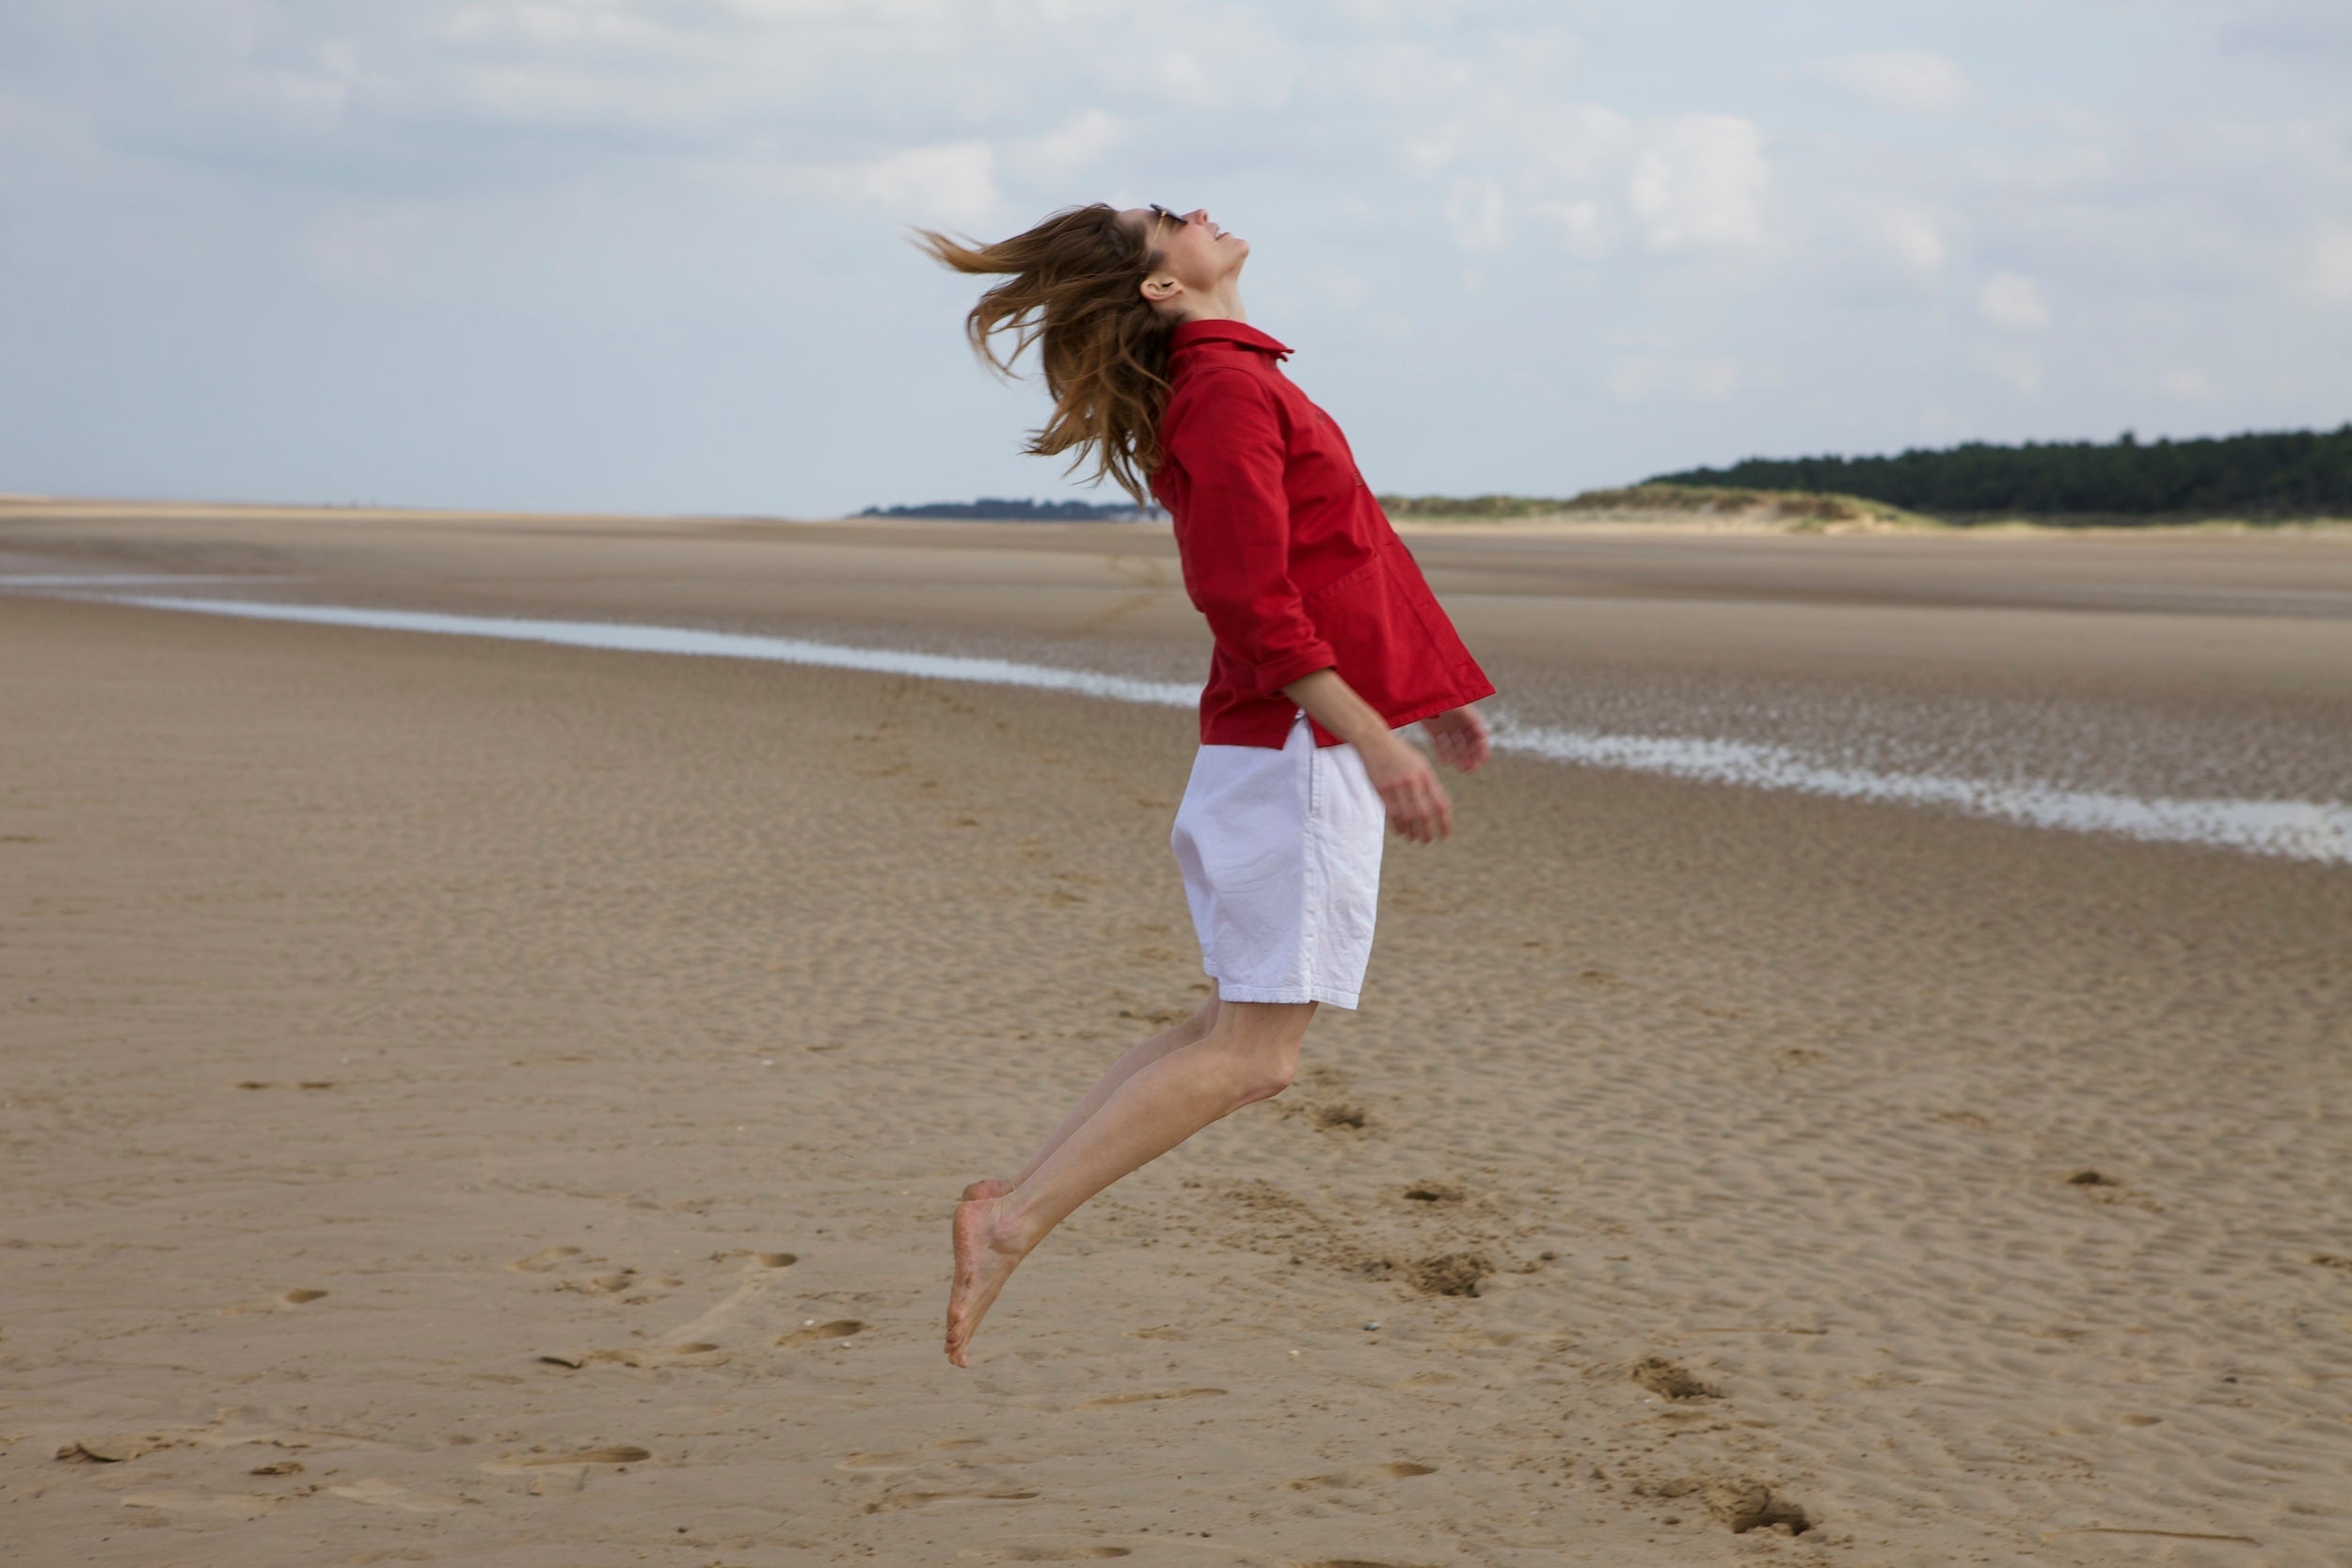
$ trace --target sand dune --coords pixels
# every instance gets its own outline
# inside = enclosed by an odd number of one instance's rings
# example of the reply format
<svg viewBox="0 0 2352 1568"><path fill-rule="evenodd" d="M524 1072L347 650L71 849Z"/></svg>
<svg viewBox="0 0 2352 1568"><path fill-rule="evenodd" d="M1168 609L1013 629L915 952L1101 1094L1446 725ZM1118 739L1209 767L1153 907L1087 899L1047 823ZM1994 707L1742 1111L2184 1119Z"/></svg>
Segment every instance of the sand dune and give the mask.
<svg viewBox="0 0 2352 1568"><path fill-rule="evenodd" d="M1456 788L1462 833L1442 847L1394 846L1366 1007L1316 1022L1304 1076L1083 1209L1018 1275L959 1374L938 1354L948 1206L961 1182L1012 1167L1110 1055L1193 1002L1202 984L1164 838L1193 736L1176 710L884 675L226 619L0 595L0 958L7 1084L0 1091L0 1485L24 1560L131 1564L956 1562L1680 1564L1777 1560L1860 1564L2352 1563L2352 1135L2345 1097L2352 878L2339 868L1509 758ZM195 538L0 534L8 567L301 568L342 599L564 613L692 599L718 578L882 604L887 562L865 546L732 541L654 545L362 528L326 545L237 526ZM2150 629L2159 611L2014 610L2097 620L2036 689L2083 701L2255 702L2289 729L2329 709L2327 617L2209 612L2211 651ZM1055 556L1030 536L911 574L892 633L969 557L1007 586L973 615L1073 639L1152 553ZM1887 645L1919 689L2030 675L1947 626L1948 663ZM1457 584L1511 658L1539 667L1534 608ZM1156 669L1165 586L1089 641ZM1781 557L1756 566L1761 603L1806 579ZM1983 597L2052 592L1978 563ZM1653 557L1593 570L1672 575Z"/></svg>

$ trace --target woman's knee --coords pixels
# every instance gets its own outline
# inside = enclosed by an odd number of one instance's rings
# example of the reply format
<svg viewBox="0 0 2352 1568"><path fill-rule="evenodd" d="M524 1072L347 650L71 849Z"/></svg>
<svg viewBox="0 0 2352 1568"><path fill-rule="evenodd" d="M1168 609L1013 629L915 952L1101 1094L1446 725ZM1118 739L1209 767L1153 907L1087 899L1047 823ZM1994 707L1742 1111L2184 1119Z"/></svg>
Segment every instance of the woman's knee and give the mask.
<svg viewBox="0 0 2352 1568"><path fill-rule="evenodd" d="M1315 1005L1253 1004L1225 1004L1208 1038L1223 1058L1237 1099L1243 1105L1279 1095L1295 1082L1302 1041Z"/></svg>
<svg viewBox="0 0 2352 1568"><path fill-rule="evenodd" d="M1242 1103L1247 1104L1276 1097L1285 1091L1295 1080L1297 1069L1297 1052L1294 1049L1279 1056L1255 1058L1244 1075L1245 1088Z"/></svg>

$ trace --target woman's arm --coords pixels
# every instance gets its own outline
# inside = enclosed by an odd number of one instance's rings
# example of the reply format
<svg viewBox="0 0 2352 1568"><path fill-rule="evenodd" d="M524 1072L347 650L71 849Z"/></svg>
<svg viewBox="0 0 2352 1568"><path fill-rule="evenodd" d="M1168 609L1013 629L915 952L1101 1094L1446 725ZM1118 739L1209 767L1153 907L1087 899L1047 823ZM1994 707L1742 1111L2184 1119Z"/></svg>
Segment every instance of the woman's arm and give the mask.
<svg viewBox="0 0 2352 1568"><path fill-rule="evenodd" d="M1391 731L1386 720L1329 667L1300 676L1280 689L1326 729L1355 747L1365 763L1367 774L1387 806L1390 823L1401 835L1423 844L1450 836L1452 826L1450 799L1427 760Z"/></svg>
<svg viewBox="0 0 2352 1568"><path fill-rule="evenodd" d="M1305 611L1299 592L1289 578L1290 515L1284 486L1286 441L1272 396L1256 379L1241 370L1210 370L1196 374L1167 413L1162 436L1167 455L1188 474L1190 490L1179 536L1186 587L1218 641L1240 666L1254 696L1269 696L1304 673L1336 663L1336 656Z"/></svg>

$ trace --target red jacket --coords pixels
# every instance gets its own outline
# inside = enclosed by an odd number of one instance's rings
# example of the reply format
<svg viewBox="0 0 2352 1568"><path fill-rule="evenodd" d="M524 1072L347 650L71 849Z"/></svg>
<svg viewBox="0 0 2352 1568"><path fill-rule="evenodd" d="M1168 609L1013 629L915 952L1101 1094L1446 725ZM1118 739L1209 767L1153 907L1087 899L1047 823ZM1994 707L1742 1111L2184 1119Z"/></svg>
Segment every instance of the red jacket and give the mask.
<svg viewBox="0 0 2352 1568"><path fill-rule="evenodd" d="M1339 427L1283 374L1277 362L1291 350L1238 320L1195 320L1181 325L1172 336L1170 394L1158 430L1164 461L1151 485L1172 517L1187 594L1212 627L1216 647L1200 710L1202 743L1281 747L1299 709L1280 689L1306 673L1329 667L1396 728L1491 695L1495 689L1464 645L1359 471ZM1334 745L1340 738L1314 722L1316 744Z"/></svg>

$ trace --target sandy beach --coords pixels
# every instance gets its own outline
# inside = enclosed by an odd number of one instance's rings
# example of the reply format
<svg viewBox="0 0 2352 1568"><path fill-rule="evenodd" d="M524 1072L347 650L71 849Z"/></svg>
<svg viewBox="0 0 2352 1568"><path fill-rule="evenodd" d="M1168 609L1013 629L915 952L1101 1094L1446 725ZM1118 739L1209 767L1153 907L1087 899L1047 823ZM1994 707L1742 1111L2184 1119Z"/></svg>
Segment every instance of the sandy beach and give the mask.
<svg viewBox="0 0 2352 1568"><path fill-rule="evenodd" d="M504 617L627 621L1197 679L1207 649L1164 530L1124 525L815 524L55 505L20 499L0 516L0 1556L33 1565L1128 1563L1138 1565L2176 1564L2345 1568L2352 1528L2352 867L2339 860L2025 826L1991 816L1505 754L1454 788L1460 832L1430 848L1392 842L1365 1006L1317 1018L1298 1085L1226 1120L1077 1212L1017 1275L959 1373L940 1354L949 1208L962 1182L1012 1170L1106 1062L1204 990L1166 833L1196 737L1181 709L969 681L236 617L106 602L126 592ZM1652 537L1415 532L1409 542L1523 724L1797 751L1832 765L2137 799L2344 803L2352 782L2352 541L2320 538Z"/></svg>

